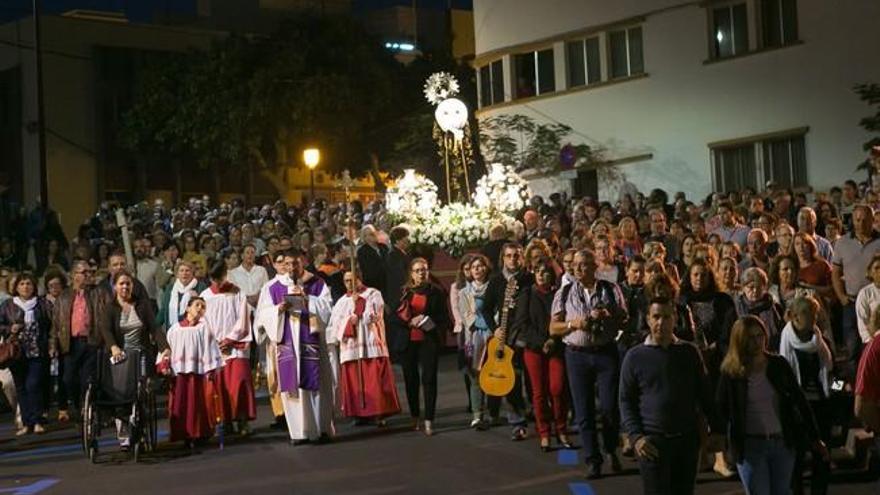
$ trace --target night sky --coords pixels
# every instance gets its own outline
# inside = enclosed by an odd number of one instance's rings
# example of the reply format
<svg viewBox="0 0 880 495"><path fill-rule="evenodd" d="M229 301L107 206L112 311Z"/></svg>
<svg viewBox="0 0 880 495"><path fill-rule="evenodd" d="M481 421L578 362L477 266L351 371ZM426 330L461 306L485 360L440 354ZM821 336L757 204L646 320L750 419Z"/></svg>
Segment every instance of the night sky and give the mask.
<svg viewBox="0 0 880 495"><path fill-rule="evenodd" d="M77 9L123 12L131 22L149 23L156 12L163 12L167 14L195 14L197 0L42 0L43 11L47 14L59 14L70 10ZM30 15L32 0L1 0L0 5L0 23L13 20ZM353 11L357 13L365 11L403 5L411 7L413 0L352 0ZM453 8L471 10L473 0L415 0L418 8L444 9L451 4ZM224 0L213 0L219 4Z"/></svg>

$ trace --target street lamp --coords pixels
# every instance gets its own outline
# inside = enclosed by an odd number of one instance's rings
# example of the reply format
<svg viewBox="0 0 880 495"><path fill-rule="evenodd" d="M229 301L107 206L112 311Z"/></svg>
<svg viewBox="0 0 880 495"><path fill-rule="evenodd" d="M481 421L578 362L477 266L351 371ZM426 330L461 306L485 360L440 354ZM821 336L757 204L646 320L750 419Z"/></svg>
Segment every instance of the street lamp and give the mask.
<svg viewBox="0 0 880 495"><path fill-rule="evenodd" d="M310 171L310 198L313 203L315 199L314 176L314 170L320 162L320 151L316 148L308 148L303 151L303 161Z"/></svg>

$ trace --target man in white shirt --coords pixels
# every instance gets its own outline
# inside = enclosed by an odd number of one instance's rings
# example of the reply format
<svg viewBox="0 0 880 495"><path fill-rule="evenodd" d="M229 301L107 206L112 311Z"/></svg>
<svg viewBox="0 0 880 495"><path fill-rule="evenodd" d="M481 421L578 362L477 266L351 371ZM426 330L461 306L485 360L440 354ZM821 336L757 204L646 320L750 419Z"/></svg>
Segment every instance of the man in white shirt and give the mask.
<svg viewBox="0 0 880 495"><path fill-rule="evenodd" d="M159 262L150 255L152 251L152 243L148 238L144 237L135 240L133 244L133 252L135 259L136 278L143 284L150 299L156 303L159 290L156 281L156 274L160 267Z"/></svg>
<svg viewBox="0 0 880 495"><path fill-rule="evenodd" d="M229 271L229 280L243 291L252 307L256 307L261 288L268 282L268 276L267 271L263 267L256 264L256 256L257 250L254 244L246 244L242 251L242 261L240 265Z"/></svg>

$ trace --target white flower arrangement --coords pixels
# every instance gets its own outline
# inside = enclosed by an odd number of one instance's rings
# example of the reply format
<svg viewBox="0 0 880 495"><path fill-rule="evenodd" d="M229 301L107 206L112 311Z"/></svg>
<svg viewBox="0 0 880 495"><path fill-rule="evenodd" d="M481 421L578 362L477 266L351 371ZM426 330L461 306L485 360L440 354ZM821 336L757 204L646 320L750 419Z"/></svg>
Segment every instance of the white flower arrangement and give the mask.
<svg viewBox="0 0 880 495"><path fill-rule="evenodd" d="M414 169L406 169L403 177L397 181L396 185L388 190L386 197L387 210L394 215L404 218L428 218L432 216L438 202L437 197L438 188L433 182L424 176L416 173Z"/></svg>
<svg viewBox="0 0 880 495"><path fill-rule="evenodd" d="M452 203L436 209L431 216L421 217L413 223L411 235L414 242L433 246L444 250L452 256L460 256L465 250L483 245L489 240L489 231L492 225L499 223L512 230L517 221L513 218L500 212L486 210L472 204Z"/></svg>
<svg viewBox="0 0 880 495"><path fill-rule="evenodd" d="M488 174L479 179L474 193L473 200L476 205L482 209L493 210L510 213L517 211L525 206L531 195L528 184L511 166L495 163L490 166L490 170Z"/></svg>
<svg viewBox="0 0 880 495"><path fill-rule="evenodd" d="M413 242L444 250L452 256L458 257L468 249L481 246L489 241L489 232L493 225L501 224L510 232L515 232L522 225L510 214L524 207L530 196L528 185L511 167L494 163L489 174L479 180L473 203L452 203L439 206L437 199L437 186L428 179L411 169L407 169L404 176L387 193L386 202L389 215L399 222L405 222L410 228L410 234Z"/></svg>
<svg viewBox="0 0 880 495"><path fill-rule="evenodd" d="M428 77L424 86L424 94L427 100L433 105L437 105L448 98L455 96L459 93L460 89L457 79L451 74L447 72L437 72Z"/></svg>

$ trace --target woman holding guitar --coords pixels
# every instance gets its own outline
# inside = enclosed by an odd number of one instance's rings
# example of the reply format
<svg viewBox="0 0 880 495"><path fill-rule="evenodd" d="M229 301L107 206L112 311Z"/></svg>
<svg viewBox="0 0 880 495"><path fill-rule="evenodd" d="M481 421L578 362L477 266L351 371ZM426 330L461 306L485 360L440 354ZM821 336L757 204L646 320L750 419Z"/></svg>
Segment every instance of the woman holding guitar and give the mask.
<svg viewBox="0 0 880 495"><path fill-rule="evenodd" d="M429 282L429 273L428 262L423 258L414 258L409 265L409 281L405 287L400 306L397 312L400 319L409 326L409 338L403 354L402 364L406 393L414 430L419 430L420 402L419 403L420 383L424 390L425 401L424 432L427 436L433 435L432 425L436 406L437 390L438 359L443 331L450 321L446 297L441 289Z"/></svg>

